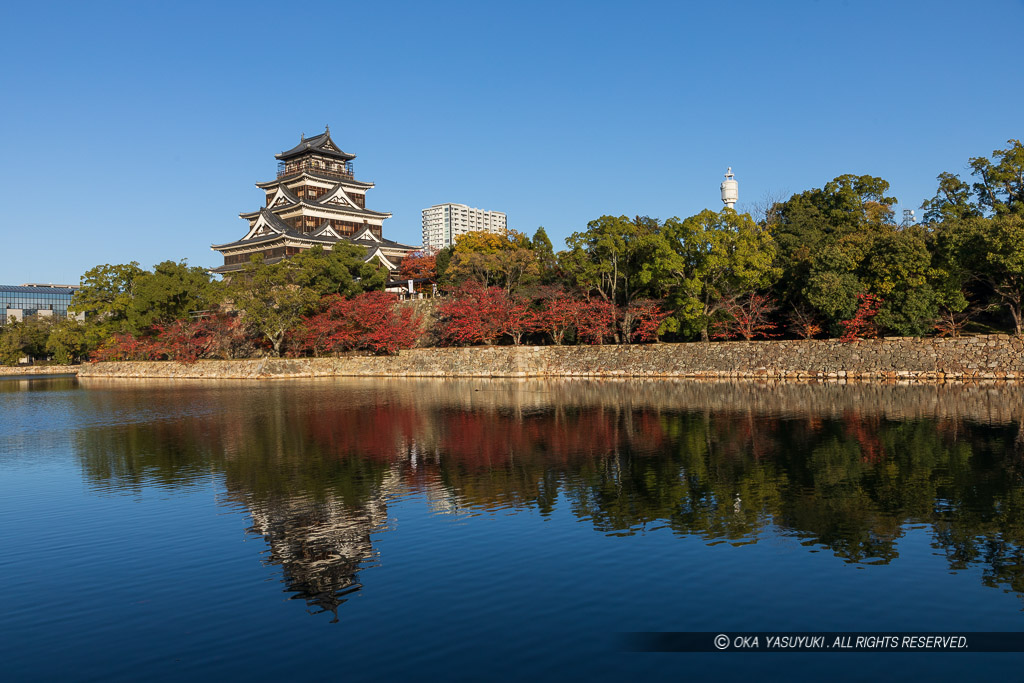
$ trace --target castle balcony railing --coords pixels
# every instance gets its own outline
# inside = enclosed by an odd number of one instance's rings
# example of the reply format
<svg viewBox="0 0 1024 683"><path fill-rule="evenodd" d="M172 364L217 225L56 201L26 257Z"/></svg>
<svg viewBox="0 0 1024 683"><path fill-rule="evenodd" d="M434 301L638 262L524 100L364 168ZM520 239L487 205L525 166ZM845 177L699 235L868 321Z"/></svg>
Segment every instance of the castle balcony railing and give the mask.
<svg viewBox="0 0 1024 683"><path fill-rule="evenodd" d="M310 160L305 160L297 162L278 162L277 178L304 171L308 171L329 176L346 179L354 179L353 163L349 162L328 163Z"/></svg>

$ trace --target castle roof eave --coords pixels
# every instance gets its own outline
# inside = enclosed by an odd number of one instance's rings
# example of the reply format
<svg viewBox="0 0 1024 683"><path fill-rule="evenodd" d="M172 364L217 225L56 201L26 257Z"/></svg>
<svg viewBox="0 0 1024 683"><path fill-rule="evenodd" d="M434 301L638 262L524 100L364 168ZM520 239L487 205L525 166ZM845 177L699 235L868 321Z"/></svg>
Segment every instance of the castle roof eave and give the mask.
<svg viewBox="0 0 1024 683"><path fill-rule="evenodd" d="M329 238L319 237L301 233L290 232L288 233L280 233L252 238L247 240L240 240L230 243L218 245L211 245L211 250L221 252L253 246L265 246L279 242L295 244L304 243L309 246L322 245L330 246L339 240Z"/></svg>
<svg viewBox="0 0 1024 683"><path fill-rule="evenodd" d="M280 160L285 160L299 156L306 153L316 153L341 159L348 161L356 158L356 155L345 152L331 139L329 129L319 135L309 138L305 138L296 146L289 150L276 154L274 157ZM328 143L335 149L330 149L324 148Z"/></svg>
<svg viewBox="0 0 1024 683"><path fill-rule="evenodd" d="M332 237L321 237L306 233L300 233L289 227L286 231L269 235L217 245L211 245L211 250L219 252L259 245L264 246L279 241L298 243L306 243L310 246L320 245L325 246L334 244L338 242L346 242L367 248L403 251L409 252L416 251L419 247L404 244L382 238L372 239L356 239L346 236L336 239Z"/></svg>
<svg viewBox="0 0 1024 683"><path fill-rule="evenodd" d="M285 182L289 182L303 175L320 180L337 183L339 182L365 189L369 189L375 187L375 183L344 178L340 180L337 175L325 174L315 172L308 169L303 169L280 177L274 180L255 183L255 186L261 189L268 189L278 184Z"/></svg>
<svg viewBox="0 0 1024 683"><path fill-rule="evenodd" d="M273 212L282 212L302 206L311 209L319 209L357 216L367 216L377 218L386 219L392 217L391 212L378 212L371 210L357 207L322 204L318 202L311 202L303 199L291 204L269 207L262 207L255 211L244 213L240 213L239 217L246 220L250 220L258 216L261 211L270 209Z"/></svg>
<svg viewBox="0 0 1024 683"><path fill-rule="evenodd" d="M240 263L238 264L223 265L213 268L206 269L208 272L216 274L224 274L243 270L249 263ZM273 257L264 259L263 263L267 265L272 265L281 261L287 257Z"/></svg>

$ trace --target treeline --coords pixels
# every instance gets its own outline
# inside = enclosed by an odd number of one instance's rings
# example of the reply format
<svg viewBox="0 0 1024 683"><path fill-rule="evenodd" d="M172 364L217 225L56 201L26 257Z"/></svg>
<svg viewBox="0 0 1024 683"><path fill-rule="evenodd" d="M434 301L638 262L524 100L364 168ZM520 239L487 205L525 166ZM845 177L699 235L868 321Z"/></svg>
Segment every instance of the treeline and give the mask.
<svg viewBox="0 0 1024 683"><path fill-rule="evenodd" d="M395 297L382 292L389 271L364 261L363 248L341 242L328 252L318 247L275 264L266 264L259 256L228 280L218 281L208 271L179 262L165 261L147 272L136 263L98 266L86 272L72 300L70 311L85 314L85 321L38 318L6 325L0 333L0 362L12 364L25 355L37 358L49 356L61 364L85 360L178 360L190 362L200 358L230 359L290 353L296 355L324 347L312 342L315 326L329 319L339 328L354 316L364 328L369 320L374 334L357 335L356 347L386 353L408 344L409 333L403 328L394 340L384 339L385 318L392 314L416 334L419 327L395 307ZM353 348L350 340L343 340L341 330L333 330L340 338L329 346L331 351ZM349 305L353 297L370 304L361 308ZM340 317L339 306L348 312Z"/></svg>
<svg viewBox="0 0 1024 683"><path fill-rule="evenodd" d="M535 312L554 295L611 306L616 342L633 341L635 320L629 311L654 302L663 315L658 326L658 337L669 340L830 336L850 339L878 335L960 335L965 331L1022 333L1024 293L1024 145L1011 139L1007 148L970 160L973 185L952 173L939 174L936 196L925 201L922 224L901 224L895 220L888 182L878 177L847 175L769 206L758 219L731 210L703 211L686 219L602 216L566 240L568 249L555 254L543 227L535 235L471 233L440 253L407 259L402 266L407 276L437 280L446 291L470 281L533 302Z"/></svg>
<svg viewBox="0 0 1024 683"><path fill-rule="evenodd" d="M595 343L826 336L854 339L879 335L959 335L965 332L1011 332L1021 336L1024 313L1024 145L1011 139L1006 148L969 160L971 179L940 173L936 195L924 202L921 224L897 223L887 181L877 177L846 175L767 207L757 218L731 210L703 211L686 219L602 216L568 238L567 249L556 253L543 227L533 235L469 233L437 254L414 254L401 263L401 277L415 280L417 289L446 296L431 319L420 318L381 292L389 274L382 267L364 262L363 249L340 243L329 251L316 248L272 265L256 259L227 281L215 281L205 270L168 261L147 272L136 264L97 266L85 274L71 308L86 315L86 322L33 320L7 325L0 334L0 361L9 363L26 354L66 362L87 358L232 358L259 355L319 355L351 351L391 353L426 339L439 344Z"/></svg>

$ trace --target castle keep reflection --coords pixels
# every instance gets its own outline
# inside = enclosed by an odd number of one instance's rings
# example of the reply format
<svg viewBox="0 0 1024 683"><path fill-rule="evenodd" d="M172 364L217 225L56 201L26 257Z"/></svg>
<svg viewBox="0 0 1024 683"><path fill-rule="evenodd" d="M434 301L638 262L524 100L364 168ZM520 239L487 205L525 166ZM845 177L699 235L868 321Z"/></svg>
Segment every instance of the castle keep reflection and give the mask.
<svg viewBox="0 0 1024 683"><path fill-rule="evenodd" d="M337 621L337 607L347 600L345 596L361 588L356 578L358 571L372 564L377 555L371 541L371 534L382 529L388 520L384 495L379 493L358 508L347 507L329 495L326 500L316 500L301 496L275 498L251 501L249 508L253 522L250 531L264 537L271 551L264 561L282 567L284 582L294 598L303 600L320 611L331 611Z"/></svg>
<svg viewBox="0 0 1024 683"><path fill-rule="evenodd" d="M535 510L545 516L561 510L607 534L670 533L707 542L754 543L769 535L791 537L813 549L825 548L844 561L869 565L895 562L907 526L924 524L952 570L981 566L986 584L1024 593L1024 498L1021 388L976 386L774 385L684 382L550 382L406 380L299 381L258 386L250 383L150 384L104 381L83 383L111 415L130 411L137 403L163 415L163 420L84 427L76 436L76 450L89 482L98 489L181 488L212 472L222 478L228 502L244 505L252 519L251 531L267 542L266 562L280 567L286 590L316 611L333 611L360 587L358 573L380 561L374 535L388 533L388 507L415 494L437 514Z"/></svg>

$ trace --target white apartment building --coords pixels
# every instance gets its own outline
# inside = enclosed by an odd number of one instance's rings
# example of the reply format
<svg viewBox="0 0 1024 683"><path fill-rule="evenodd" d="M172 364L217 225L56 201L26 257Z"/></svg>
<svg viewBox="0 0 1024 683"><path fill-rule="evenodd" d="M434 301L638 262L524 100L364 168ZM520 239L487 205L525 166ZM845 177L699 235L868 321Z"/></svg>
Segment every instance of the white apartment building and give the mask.
<svg viewBox="0 0 1024 683"><path fill-rule="evenodd" d="M502 212L483 210L460 204L447 203L432 206L422 210L422 237L424 249L439 250L454 244L459 235L472 231L504 232L507 228L506 214Z"/></svg>

